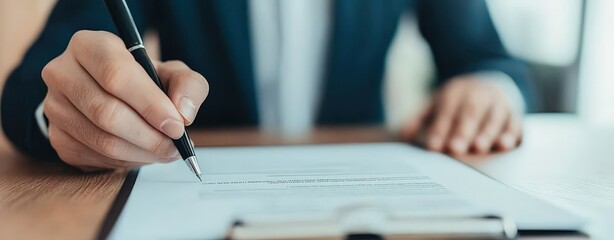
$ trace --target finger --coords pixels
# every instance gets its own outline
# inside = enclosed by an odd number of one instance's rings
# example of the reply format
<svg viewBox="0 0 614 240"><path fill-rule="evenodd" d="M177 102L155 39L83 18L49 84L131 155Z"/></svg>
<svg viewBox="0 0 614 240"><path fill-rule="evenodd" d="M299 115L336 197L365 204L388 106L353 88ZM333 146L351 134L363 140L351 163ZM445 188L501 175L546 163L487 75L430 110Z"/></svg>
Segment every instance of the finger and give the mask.
<svg viewBox="0 0 614 240"><path fill-rule="evenodd" d="M507 108L498 100L493 106L488 113L486 120L481 129L478 135L472 145L477 152L481 154L485 154L490 152L493 146L496 139L503 130L504 125L508 122L510 117L511 117L509 108Z"/></svg>
<svg viewBox="0 0 614 240"><path fill-rule="evenodd" d="M49 135L51 144L57 152L59 157L65 162L70 165L79 168L84 171L96 171L102 169L129 169L139 167L145 164L142 163L114 160L97 153L68 134L55 126L54 124L49 124Z"/></svg>
<svg viewBox="0 0 614 240"><path fill-rule="evenodd" d="M207 96L209 91L209 86L205 78L200 74L192 70L184 63L180 61L169 61L164 63L159 64L157 68L161 80L168 88L168 95L183 117L186 125L190 125L194 120L201 105Z"/></svg>
<svg viewBox="0 0 614 240"><path fill-rule="evenodd" d="M79 116L83 115L90 120L80 119L85 122L80 124L84 126L79 128L69 127L71 135L79 137L82 142L96 144L99 139L101 133L113 135L125 140L157 156L166 158L176 155L177 151L172 142L167 136L161 133L146 122L129 106L106 92L96 84L86 71L77 64L66 63L61 61L75 61L71 59L59 58L48 65L50 69L60 68L64 71L46 70L44 74L49 86L62 85L62 89L50 89L49 91L58 91L58 94L50 94L51 98L45 101L45 113L48 115L55 112L65 123L71 121L65 112L71 112L75 106L73 116ZM72 132L73 131L80 131L84 129L99 129L94 132ZM93 124L97 127L88 126Z"/></svg>
<svg viewBox="0 0 614 240"><path fill-rule="evenodd" d="M520 142L522 138L522 117L518 114L512 114L507 123L503 132L499 136L496 142L496 146L499 150L504 151L508 151L514 149Z"/></svg>
<svg viewBox="0 0 614 240"><path fill-rule="evenodd" d="M430 150L440 152L444 150L444 146L451 131L453 122L457 114L458 108L462 98L462 94L464 91L461 85L452 85L445 88L436 96L435 103L435 107L433 119L434 119L428 131L427 146Z"/></svg>
<svg viewBox="0 0 614 240"><path fill-rule="evenodd" d="M80 31L74 35L70 45L76 46L71 49L78 61L106 92L122 100L135 110L150 124L173 139L177 139L182 136L185 130L183 119L174 105L166 95L151 79L140 65L135 61L133 57L126 49L121 39L111 33L105 32Z"/></svg>
<svg viewBox="0 0 614 240"><path fill-rule="evenodd" d="M472 141L473 141L483 121L487 111L491 106L490 97L486 92L480 91L476 91L475 93L464 96L461 107L461 111L458 113L453 132L448 147L453 155L462 155L466 154Z"/></svg>
<svg viewBox="0 0 614 240"><path fill-rule="evenodd" d="M425 123L432 113L433 109L432 103L429 102L426 107L423 108L417 115L413 117L408 121L403 126L401 130L401 138L406 141L414 141L417 137L421 128L425 125Z"/></svg>
<svg viewBox="0 0 614 240"><path fill-rule="evenodd" d="M179 154L169 139L164 137L162 142L152 152L143 149L123 139L108 133L92 123L72 105L67 100L60 97L49 97L45 102L44 111L50 121L56 128L61 130L92 150L111 159L143 163L169 162L179 158ZM158 156L153 152L158 152Z"/></svg>

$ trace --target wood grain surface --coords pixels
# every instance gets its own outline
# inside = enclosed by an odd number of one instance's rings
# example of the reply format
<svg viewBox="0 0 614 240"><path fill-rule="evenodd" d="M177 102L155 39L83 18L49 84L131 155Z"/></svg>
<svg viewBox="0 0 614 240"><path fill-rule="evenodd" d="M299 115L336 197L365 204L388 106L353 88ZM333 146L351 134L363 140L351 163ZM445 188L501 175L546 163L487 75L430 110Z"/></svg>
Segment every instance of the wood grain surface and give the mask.
<svg viewBox="0 0 614 240"><path fill-rule="evenodd" d="M120 172L110 172L90 174L85 174L59 163L47 163L35 162L15 155L8 157L3 157L0 175L0 239L90 239L94 238L100 224L124 179L126 173Z"/></svg>

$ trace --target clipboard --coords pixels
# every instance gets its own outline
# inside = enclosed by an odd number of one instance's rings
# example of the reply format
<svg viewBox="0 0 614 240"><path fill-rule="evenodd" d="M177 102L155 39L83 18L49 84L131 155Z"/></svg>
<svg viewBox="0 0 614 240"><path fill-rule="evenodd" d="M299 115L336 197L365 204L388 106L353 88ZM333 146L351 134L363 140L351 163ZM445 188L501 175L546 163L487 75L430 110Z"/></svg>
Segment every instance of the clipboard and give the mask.
<svg viewBox="0 0 614 240"><path fill-rule="evenodd" d="M96 239L107 239L115 224L131 192L139 173L139 169L135 169L129 172L121 187L119 192L106 215L97 234ZM517 228L514 234L515 222L511 219L498 216L483 216L480 218L493 219L497 220L502 224L506 223L508 227L507 233L500 235L493 235L494 239L514 239L516 235L521 238L524 236L533 236L552 237L560 239L589 239L589 236L579 231L566 231L562 230L556 231L529 231ZM299 238L288 235L285 239L315 239L390 239L394 240L401 239L425 239L429 240L434 239L454 239L479 239L484 236L474 236L467 234L451 236L449 235L433 235L395 236L391 234L387 236L382 236L381 232L376 234L372 231L368 233L361 234L356 231L352 233L338 231L339 234L325 238L317 238L315 236ZM279 223L264 223L243 217L239 217L229 230L226 239L256 239L255 236L248 238L244 235L237 235L241 232L252 229L269 230L272 228L276 231L286 226ZM469 220L481 217L479 215L474 217L469 217ZM270 235L267 239L275 240L274 236ZM461 221L467 218L452 218ZM295 224L304 224L300 222L292 222Z"/></svg>
<svg viewBox="0 0 614 240"><path fill-rule="evenodd" d="M269 229L268 233L277 232L293 227L326 225L328 227L337 226L337 232L331 236L340 239L350 238L375 239L390 239L395 236L392 232L381 226L402 225L404 230L423 222L432 224L455 219L452 223L465 222L465 216L470 220L485 218L501 228L501 223L488 218L496 218L517 224L519 237L532 237L536 235L558 239L568 239L567 235L575 235L573 239L587 239L577 238L582 225L577 225L578 220L573 216L562 211L556 211L549 217L543 217L540 211L541 207L548 209L549 205L535 201L540 208L530 208L532 201L528 204L531 214L522 216L502 214L505 213L513 214L515 211L504 211L486 206L482 209L480 204L472 204L468 206L481 207L477 211L457 209L459 211L436 211L413 211L421 209L409 208L396 208L395 205L379 204L378 201L353 201L350 205L361 209L351 209L340 211L339 207L343 208L351 206L338 204L336 208L315 206L306 208L287 208L276 209L276 205L268 205L264 208L256 207L247 207L239 211L233 211L229 204L229 209L221 219L207 216L203 216L203 221L181 222L180 227L195 230L187 234L169 228L151 227L160 219L180 219L173 218L172 214L181 209L183 205L170 204L162 208L157 204L142 208L141 202L148 201L147 194L143 194L143 189L155 189L161 185L168 185L163 182L148 181L140 182L153 188L139 188L134 181L139 182L137 178L137 172L133 171L129 174L103 223L97 238L102 239L110 238L117 239L139 239L158 238L165 235L170 239L176 238L191 239L223 239L227 237L231 239L240 239L239 232L245 229L264 229L268 226L273 226L273 230ZM400 158L405 154L399 151L412 151L405 146L396 146L389 144L379 145L361 145L339 146L334 148L320 149L310 146L299 147L283 151L302 151L309 150L316 153L321 161L334 162L337 157L329 151L340 152L347 152L352 151L352 156L357 155L362 156L358 160L366 161L368 154L356 154L361 151L366 152L383 152L393 159ZM241 159L265 161L270 157L253 154L250 151L262 151L259 149L245 148L237 158L237 150L233 149L208 149L200 154L215 156L215 160L223 163L230 159ZM178 179L185 175L184 167L181 162L176 162L176 173L174 165L153 165L140 169L138 178L147 177L155 179L156 172L163 171ZM360 225L344 224L338 225L339 217L345 220L352 219L366 207L375 207L380 205L381 217L374 217ZM295 213L294 221L267 221L253 217L254 213L268 215L286 214L291 215ZM487 187L491 200L498 199L494 195L516 196L516 192L503 187L499 188ZM301 211L307 212L309 216L332 216L339 213L337 218L306 222L309 218L302 218ZM481 176L459 168L457 176L474 178ZM438 159L434 156L426 163L430 165L441 165L448 162L443 159ZM521 206L532 198L525 196L514 202L513 206ZM402 231L403 237L424 238L429 239L424 235L416 237L417 233ZM211 223L215 227L214 232L201 228L203 222ZM158 218L147 217L148 223L144 224L139 218L148 216L155 213ZM510 235L496 234L491 238L500 239ZM179 195L182 196L192 196L192 200L197 201L200 195ZM426 219L418 216L432 217L438 215L437 219ZM462 234L456 235L474 239L478 238ZM454 236L438 235L453 240ZM514 207L515 210L527 209L527 207ZM314 233L305 237L316 239ZM287 154L280 154L278 158L283 159ZM208 213L200 209L195 209L202 214ZM193 191L182 191L182 194L189 194ZM412 213L414 218L397 218L411 216ZM213 205L202 205L204 209ZM571 221L564 221L567 217L571 217ZM267 239L274 239L275 236L268 236ZM328 199L322 198L324 205ZM529 225L533 223L540 224L540 226ZM484 216L497 213L497 216ZM243 159L242 155L251 156ZM475 216L482 213L483 216ZM510 221L511 215L514 221ZM311 234L319 231L311 231ZM552 219L555 223L548 221ZM288 235L283 238L292 237ZM237 224L232 225L236 220ZM130 206L140 206L136 208Z"/></svg>
<svg viewBox="0 0 614 240"><path fill-rule="evenodd" d="M396 217L370 209L360 208L355 208L341 212L334 217L328 218L305 220L288 220L254 216L240 216L228 231L226 239L231 240L331 240L360 239L405 240L423 239L428 240L449 239L447 240L460 239L490 240L503 239L516 239L518 235L518 230L515 223L512 219L494 215L474 216L450 216Z"/></svg>

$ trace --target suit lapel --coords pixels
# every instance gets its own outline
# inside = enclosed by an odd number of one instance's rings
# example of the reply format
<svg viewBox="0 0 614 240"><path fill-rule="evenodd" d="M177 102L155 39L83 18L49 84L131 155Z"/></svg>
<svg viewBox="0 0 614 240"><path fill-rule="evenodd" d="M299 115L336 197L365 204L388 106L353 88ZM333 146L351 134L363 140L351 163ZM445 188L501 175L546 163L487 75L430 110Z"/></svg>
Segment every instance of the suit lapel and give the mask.
<svg viewBox="0 0 614 240"><path fill-rule="evenodd" d="M217 16L220 26L220 32L223 36L215 36L222 38L228 48L230 59L233 65L233 70L235 73L243 95L247 97L246 99L250 110L250 116L257 121L257 109L255 91L255 86L253 74L253 68L251 54L251 47L249 27L248 4L247 0L214 0L213 5L215 9L211 13Z"/></svg>
<svg viewBox="0 0 614 240"><path fill-rule="evenodd" d="M380 1L368 0L335 0L333 12L333 25L329 48L328 65L318 120L320 124L328 124L358 122L378 122L382 120L383 116L381 93L383 71L386 53L396 30L400 14L406 9L408 1L402 0L384 0Z"/></svg>
<svg viewBox="0 0 614 240"><path fill-rule="evenodd" d="M319 123L332 123L336 122L336 116L339 109L344 109L348 108L346 99L347 99L346 93L356 89L352 88L348 88L347 83L343 78L352 78L347 73L353 73L351 63L347 58L353 56L353 51L358 51L356 47L358 41L361 41L357 37L357 27L362 23L356 22L362 18L356 17L365 1L353 0L334 0L332 6L332 25L328 52L327 67L321 97L319 114L317 118Z"/></svg>

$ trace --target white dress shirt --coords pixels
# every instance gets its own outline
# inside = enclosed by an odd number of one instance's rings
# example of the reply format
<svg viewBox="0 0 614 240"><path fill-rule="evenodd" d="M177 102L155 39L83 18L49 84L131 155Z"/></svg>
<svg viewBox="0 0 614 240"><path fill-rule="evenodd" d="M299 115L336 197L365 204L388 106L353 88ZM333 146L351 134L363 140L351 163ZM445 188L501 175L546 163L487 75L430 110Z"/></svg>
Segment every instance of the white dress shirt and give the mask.
<svg viewBox="0 0 614 240"><path fill-rule="evenodd" d="M330 22L329 0L250 0L250 17L254 66L261 126L264 130L280 131L287 135L300 135L310 130L313 124L319 102L319 92L324 72L325 54L328 46Z"/></svg>

